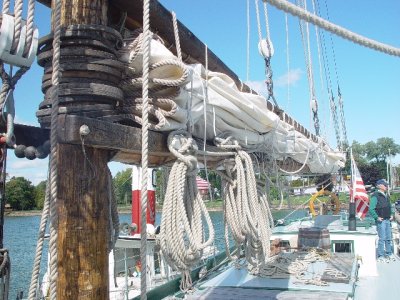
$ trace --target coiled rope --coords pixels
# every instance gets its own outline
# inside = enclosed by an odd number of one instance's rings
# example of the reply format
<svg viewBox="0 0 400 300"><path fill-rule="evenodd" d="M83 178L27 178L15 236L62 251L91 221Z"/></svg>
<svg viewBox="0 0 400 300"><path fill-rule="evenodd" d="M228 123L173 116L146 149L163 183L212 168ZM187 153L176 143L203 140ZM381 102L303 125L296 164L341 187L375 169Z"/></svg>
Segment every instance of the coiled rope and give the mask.
<svg viewBox="0 0 400 300"><path fill-rule="evenodd" d="M285 0L262 0L268 2L272 5L279 9L298 17L308 22L320 27L337 35L341 37L363 46L394 56L400 56L400 49L362 36L342 27L327 21L313 14L312 14Z"/></svg>
<svg viewBox="0 0 400 300"><path fill-rule="evenodd" d="M265 262L270 255L270 240L272 223L272 219L265 193L259 198L252 160L249 154L241 149L238 142L229 137L226 138L216 138L215 143L219 148L226 149L235 150L236 154L233 160L225 160L223 164L225 172L216 171L222 177L222 182L224 202L224 215L225 239L227 255L231 257L229 250L228 232L230 231L237 247L244 247L246 257L249 264L249 269L256 267ZM236 256L231 258L238 260L239 256L239 251Z"/></svg>
<svg viewBox="0 0 400 300"><path fill-rule="evenodd" d="M257 275L262 277L283 278L288 278L292 275L296 276L297 282L295 283L310 284L324 286L328 285L327 282L321 280L320 276L317 276L310 279L305 277L308 266L312 263L320 261L326 261L330 259L329 253L321 249L311 248L307 252L279 253L278 255L274 256L265 264L258 269Z"/></svg>
<svg viewBox="0 0 400 300"><path fill-rule="evenodd" d="M178 158L171 169L163 207L160 234L160 244L163 255L170 266L182 272L182 278L180 287L182 291L188 291L192 286L192 282L190 276L190 268L198 263L201 259L203 250L212 244L214 239L214 229L208 212L205 206L196 184L197 164L196 154L197 150L197 145L191 137L184 131L175 131L170 133L168 140L168 145L170 152ZM207 241L205 238L203 229L207 229L208 235ZM202 217L206 222L208 228L203 228Z"/></svg>

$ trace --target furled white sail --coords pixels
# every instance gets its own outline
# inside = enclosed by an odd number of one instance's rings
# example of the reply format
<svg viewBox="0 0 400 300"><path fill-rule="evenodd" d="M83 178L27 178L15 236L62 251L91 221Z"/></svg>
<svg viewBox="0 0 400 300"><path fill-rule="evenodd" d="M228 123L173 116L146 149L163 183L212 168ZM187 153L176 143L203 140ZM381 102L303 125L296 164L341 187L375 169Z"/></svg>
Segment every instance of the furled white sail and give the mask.
<svg viewBox="0 0 400 300"><path fill-rule="evenodd" d="M302 164L306 164L312 173L332 173L344 166L344 157L343 153L333 150L321 138L316 142L306 137L289 124L281 120L279 116L267 108L267 100L262 96L240 91L233 80L224 74L205 70L201 64L186 65L181 62L158 39L153 39L151 43L150 75L150 104L152 108L150 112L151 129L161 131L170 131L178 129L186 129L189 121L192 126L194 137L212 141L217 136L231 136L238 141L241 146L249 151L266 152L272 159L283 160L289 157ZM142 58L141 51L141 34L121 51L121 59L127 63L127 78L124 91L132 109L135 113L135 121L141 122L140 116L141 112L140 84Z"/></svg>

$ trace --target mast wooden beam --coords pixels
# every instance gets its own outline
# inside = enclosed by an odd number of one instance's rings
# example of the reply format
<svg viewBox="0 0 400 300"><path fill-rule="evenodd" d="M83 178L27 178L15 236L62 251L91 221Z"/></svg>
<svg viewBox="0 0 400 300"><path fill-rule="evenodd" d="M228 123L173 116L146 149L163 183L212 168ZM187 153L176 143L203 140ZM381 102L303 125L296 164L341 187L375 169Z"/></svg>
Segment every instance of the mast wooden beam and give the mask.
<svg viewBox="0 0 400 300"><path fill-rule="evenodd" d="M101 149L86 147L84 154L81 146L64 144L58 144L57 165L58 169L57 192L58 218L58 241L57 254L58 264L57 299L109 299L108 274L109 210L108 170L107 163L109 159L109 152Z"/></svg>
<svg viewBox="0 0 400 300"><path fill-rule="evenodd" d="M101 299L109 299L108 242L110 233L109 226L109 200L108 169L107 165L111 151L86 147L84 152L81 145L73 145L57 143L57 210L58 214L57 265L58 276L57 281L57 299L75 300L80 299L94 300ZM62 9L61 14L61 21L62 27L78 24L107 25L108 0L60 0ZM54 13L51 27L54 28ZM63 127L58 121L58 128ZM51 7L55 7L54 0Z"/></svg>

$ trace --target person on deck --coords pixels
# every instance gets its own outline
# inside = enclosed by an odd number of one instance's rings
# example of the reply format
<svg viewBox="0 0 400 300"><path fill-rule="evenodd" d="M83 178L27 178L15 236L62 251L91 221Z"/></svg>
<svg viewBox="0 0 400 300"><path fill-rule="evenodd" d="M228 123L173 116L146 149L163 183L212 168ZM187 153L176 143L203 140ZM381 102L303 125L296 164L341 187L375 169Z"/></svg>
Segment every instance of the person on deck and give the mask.
<svg viewBox="0 0 400 300"><path fill-rule="evenodd" d="M372 195L370 199L370 208L369 206L370 215L375 219L378 236L378 247L377 251L378 257L378 262L389 262L396 259L393 255L392 245L392 241L391 222L393 219L393 213L390 201L387 195L388 184L385 179L381 179L376 182L376 191Z"/></svg>

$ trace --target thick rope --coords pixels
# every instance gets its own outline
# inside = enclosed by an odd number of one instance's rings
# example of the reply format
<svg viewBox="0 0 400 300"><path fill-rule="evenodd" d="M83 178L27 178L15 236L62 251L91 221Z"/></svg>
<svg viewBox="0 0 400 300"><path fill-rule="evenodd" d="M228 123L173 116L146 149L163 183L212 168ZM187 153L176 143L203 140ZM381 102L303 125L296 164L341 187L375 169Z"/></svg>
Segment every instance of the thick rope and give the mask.
<svg viewBox="0 0 400 300"><path fill-rule="evenodd" d="M177 158L171 169L163 207L160 235L160 244L163 255L170 266L182 272L181 290L186 291L190 290L192 286L190 275L190 268L197 264L200 260L204 249L212 244L214 239L214 231L211 219L198 190L196 185L197 165L196 153L197 149L197 145L187 133L182 131L176 131L169 134L168 141L169 149ZM202 218L206 221L208 232L208 239L205 241Z"/></svg>
<svg viewBox="0 0 400 300"><path fill-rule="evenodd" d="M150 30L150 0L145 0L143 3L143 55L142 68L143 72L142 93L143 104L142 113L142 140L141 181L141 236L140 259L142 268L141 285L141 300L147 300L147 278L150 271L147 265L147 209L148 195L147 191L148 179L148 137L149 117L148 119L149 111L149 100L148 93L149 87L150 43L151 39ZM144 267L145 272L142 271Z"/></svg>
<svg viewBox="0 0 400 300"><path fill-rule="evenodd" d="M4 14L9 13L10 7L10 0L4 0L3 3L2 13Z"/></svg>
<svg viewBox="0 0 400 300"><path fill-rule="evenodd" d="M50 199L50 194L49 173L48 176L48 180L46 186L44 206L42 212L36 249L35 257L33 267L28 297L29 300L33 300L37 299L36 290L37 292L38 281L40 270L40 266L42 255L44 240L45 233L48 219L49 215Z"/></svg>
<svg viewBox="0 0 400 300"><path fill-rule="evenodd" d="M58 174L57 161L58 152L57 147L57 130L58 108L59 103L58 94L60 71L60 60L61 14L61 0L55 0L54 23L53 54L52 63L53 67L52 80L52 98L51 121L51 128L50 139L51 145L50 168L50 191L51 195L50 200L50 240L49 244L50 258L50 300L57 300L57 279L58 275L57 264L57 250L58 228L58 222L57 207L56 203L57 199L57 178Z"/></svg>
<svg viewBox="0 0 400 300"><path fill-rule="evenodd" d="M279 9L298 17L308 22L320 27L341 37L349 40L353 42L372 49L391 55L396 56L400 56L400 49L365 37L361 35L352 32L342 27L327 21L313 14L312 14L285 0L262 0L268 2L272 5Z"/></svg>
<svg viewBox="0 0 400 300"><path fill-rule="evenodd" d="M23 54L24 58L28 54L31 47L33 35L34 27L33 19L34 19L35 4L35 0L29 0L28 7L28 11L26 27L27 27L26 38L25 46Z"/></svg>
<svg viewBox="0 0 400 300"><path fill-rule="evenodd" d="M329 284L322 280L320 275L315 276L312 278L305 278L306 271L311 263L322 261L326 261L330 259L329 253L323 250L314 248L310 248L308 252L279 253L278 255L274 256L265 264L258 269L253 269L253 275L264 277L279 278L288 278L293 274L297 279L296 283L309 284L321 286L325 286ZM340 276L343 276L343 274L336 273Z"/></svg>
<svg viewBox="0 0 400 300"><path fill-rule="evenodd" d="M21 33L22 25L22 16L23 4L23 0L15 0L14 11L15 19L14 30L14 34L13 43L10 52L13 53L16 51L19 43Z"/></svg>
<svg viewBox="0 0 400 300"><path fill-rule="evenodd" d="M179 34L178 28L176 15L175 12L172 12L173 22L174 35L176 47L177 56L180 62L181 60L182 62L182 57L181 50Z"/></svg>
<svg viewBox="0 0 400 300"><path fill-rule="evenodd" d="M222 180L224 203L225 242L228 243L227 236L229 230L232 234L234 241L238 247L243 245L250 270L251 269L263 263L270 256L270 244L271 228L273 224L271 221L272 216L269 211L269 207L266 201L266 195L259 197L252 160L249 154L242 150L237 142L229 137L225 139L217 138L215 142L218 147L225 149L235 149L237 152L233 161L225 160L224 167L225 172L217 171ZM227 255L231 256L229 252L229 247L226 247Z"/></svg>

